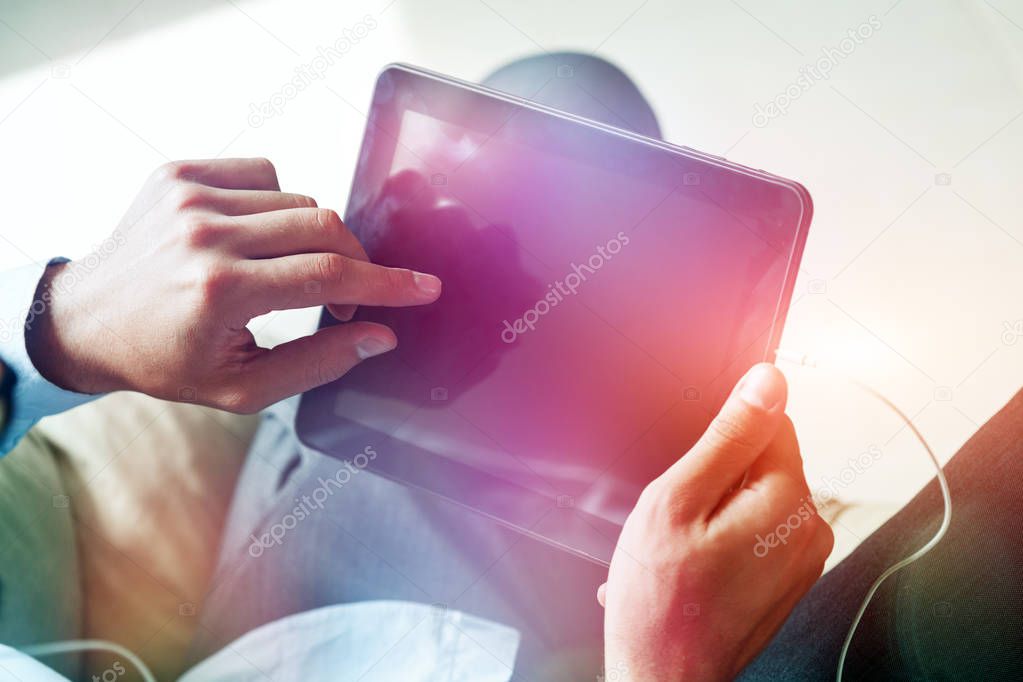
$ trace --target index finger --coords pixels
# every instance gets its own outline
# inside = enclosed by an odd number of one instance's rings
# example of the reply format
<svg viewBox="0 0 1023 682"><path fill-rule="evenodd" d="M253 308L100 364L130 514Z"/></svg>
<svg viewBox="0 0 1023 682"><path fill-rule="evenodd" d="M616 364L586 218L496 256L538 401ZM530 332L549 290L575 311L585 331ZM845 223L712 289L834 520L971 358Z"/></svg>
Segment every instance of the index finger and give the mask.
<svg viewBox="0 0 1023 682"><path fill-rule="evenodd" d="M805 504L816 513L811 494L805 478L803 462L794 428L790 420L785 418L771 442L766 446L763 453L754 461L745 474L742 485L728 495L715 511L715 515L727 517L737 514L752 518L763 517L783 511L785 516L791 508Z"/></svg>
<svg viewBox="0 0 1023 682"><path fill-rule="evenodd" d="M225 189L242 189L279 191L280 187L276 171L272 163L264 158L229 158L226 159L190 160L172 162L164 167L175 177L182 180L189 180L210 186Z"/></svg>
<svg viewBox="0 0 1023 682"><path fill-rule="evenodd" d="M333 253L294 254L278 258L241 261L236 265L247 283L244 289L253 308L249 313L260 314L271 311L328 304L341 305L346 304L395 307L427 304L436 300L441 292L441 282L436 276L401 268L391 268Z"/></svg>

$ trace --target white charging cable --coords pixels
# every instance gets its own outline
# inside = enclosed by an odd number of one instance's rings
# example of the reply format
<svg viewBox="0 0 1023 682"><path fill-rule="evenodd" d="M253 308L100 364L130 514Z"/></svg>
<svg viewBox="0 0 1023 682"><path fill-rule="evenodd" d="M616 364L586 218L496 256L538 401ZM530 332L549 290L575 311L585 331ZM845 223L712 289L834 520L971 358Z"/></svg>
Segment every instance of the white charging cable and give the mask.
<svg viewBox="0 0 1023 682"><path fill-rule="evenodd" d="M821 366L809 356L780 348L775 351L776 358L799 366L820 370L855 386L883 403L899 417L922 445L934 466L940 487L944 505L944 513L942 523L931 539L916 551L891 566L878 576L868 591L857 612L846 635L839 657L836 675L837 682L842 682L845 661L854 635L869 604L884 580L901 569L913 563L926 554L941 541L950 525L952 512L951 497L948 484L940 463L925 439L912 422L895 404L873 388L841 372Z"/></svg>
<svg viewBox="0 0 1023 682"><path fill-rule="evenodd" d="M33 645L22 648L21 652L35 658L86 651L107 651L124 658L136 667L145 682L156 682L156 678L142 660L127 648L113 642L94 639L70 640Z"/></svg>

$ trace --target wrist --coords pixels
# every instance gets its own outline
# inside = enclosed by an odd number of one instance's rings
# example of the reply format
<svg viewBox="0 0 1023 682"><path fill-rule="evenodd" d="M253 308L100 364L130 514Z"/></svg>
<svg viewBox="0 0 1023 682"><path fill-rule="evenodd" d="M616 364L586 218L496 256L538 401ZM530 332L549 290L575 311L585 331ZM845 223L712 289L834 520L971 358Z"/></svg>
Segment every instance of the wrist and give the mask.
<svg viewBox="0 0 1023 682"><path fill-rule="evenodd" d="M621 682L682 682L686 680L723 680L732 678L718 674L707 667L713 660L688 655L683 652L683 643L668 641L652 633L644 632L642 624L628 629L629 634L623 635L605 631L604 658L605 680Z"/></svg>
<svg viewBox="0 0 1023 682"><path fill-rule="evenodd" d="M25 325L25 345L29 358L42 377L59 388L80 393L93 394L116 390L116 381L104 371L93 351L98 345L89 341L100 338L95 328L99 324L82 305L74 300L71 289L55 285L58 276L70 264L60 263L47 266L38 284Z"/></svg>

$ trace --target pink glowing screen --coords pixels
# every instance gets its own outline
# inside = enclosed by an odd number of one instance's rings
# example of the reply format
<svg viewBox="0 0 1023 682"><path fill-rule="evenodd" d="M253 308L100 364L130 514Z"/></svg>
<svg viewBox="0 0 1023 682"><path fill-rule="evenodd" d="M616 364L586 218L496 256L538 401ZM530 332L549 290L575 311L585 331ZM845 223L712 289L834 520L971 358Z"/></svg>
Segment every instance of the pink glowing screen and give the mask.
<svg viewBox="0 0 1023 682"><path fill-rule="evenodd" d="M398 350L362 364L340 381L305 395L300 412L299 435L313 448L347 459L371 444L378 454L371 467L403 482L441 494L516 527L570 545L587 544L559 531L570 517L581 517L600 534L613 536L644 485L684 452L703 430L735 381L751 364L768 358L778 339L810 218L810 198L798 184L697 153L566 117L406 67L391 67L379 78L345 219L375 262L435 273L444 281L444 294L436 305L413 309L360 309L355 318L387 323L399 336Z"/></svg>

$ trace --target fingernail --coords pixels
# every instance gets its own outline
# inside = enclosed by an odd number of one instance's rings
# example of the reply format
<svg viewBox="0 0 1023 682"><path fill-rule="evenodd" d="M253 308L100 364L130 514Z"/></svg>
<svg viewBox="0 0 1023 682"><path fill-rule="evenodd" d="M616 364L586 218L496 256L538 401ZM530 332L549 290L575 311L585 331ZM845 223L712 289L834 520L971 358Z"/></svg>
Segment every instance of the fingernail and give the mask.
<svg viewBox="0 0 1023 682"><path fill-rule="evenodd" d="M433 275L418 272L414 272L414 280L419 290L424 294L428 296L436 296L440 293L442 286L441 280Z"/></svg>
<svg viewBox="0 0 1023 682"><path fill-rule="evenodd" d="M764 362L753 367L741 380L739 390L739 396L745 402L755 407L768 411L772 409L785 397L785 385L778 372L771 366Z"/></svg>
<svg viewBox="0 0 1023 682"><path fill-rule="evenodd" d="M394 349L396 344L376 337L367 337L357 343L356 348L357 355L362 360L382 354Z"/></svg>

